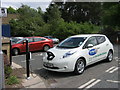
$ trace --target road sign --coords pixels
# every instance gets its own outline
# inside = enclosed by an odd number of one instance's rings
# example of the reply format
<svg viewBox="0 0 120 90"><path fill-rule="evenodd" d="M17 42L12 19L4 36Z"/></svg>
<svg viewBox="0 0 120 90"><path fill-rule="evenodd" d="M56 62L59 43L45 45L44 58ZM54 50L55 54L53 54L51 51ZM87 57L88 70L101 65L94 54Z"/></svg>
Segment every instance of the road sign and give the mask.
<svg viewBox="0 0 120 90"><path fill-rule="evenodd" d="M0 17L7 17L7 8L3 7L1 7L0 10Z"/></svg>

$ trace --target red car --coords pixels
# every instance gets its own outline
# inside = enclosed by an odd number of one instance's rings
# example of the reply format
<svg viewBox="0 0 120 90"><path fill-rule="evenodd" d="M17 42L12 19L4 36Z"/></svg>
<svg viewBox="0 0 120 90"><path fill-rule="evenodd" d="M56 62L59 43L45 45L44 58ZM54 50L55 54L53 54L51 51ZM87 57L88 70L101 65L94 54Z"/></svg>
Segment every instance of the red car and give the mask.
<svg viewBox="0 0 120 90"><path fill-rule="evenodd" d="M48 49L53 47L53 41L50 39L49 39L42 37L29 37L25 38L19 41L15 44L12 45L12 54L14 55L18 55L19 53L26 52L26 45L25 40L28 39L29 45L29 51L35 51L42 50L47 51Z"/></svg>

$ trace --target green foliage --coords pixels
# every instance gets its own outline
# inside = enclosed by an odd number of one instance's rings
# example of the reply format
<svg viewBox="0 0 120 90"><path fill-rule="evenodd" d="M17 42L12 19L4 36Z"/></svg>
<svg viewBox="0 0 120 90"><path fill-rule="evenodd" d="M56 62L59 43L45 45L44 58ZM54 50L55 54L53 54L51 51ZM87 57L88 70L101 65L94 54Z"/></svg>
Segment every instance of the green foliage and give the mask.
<svg viewBox="0 0 120 90"><path fill-rule="evenodd" d="M8 15L9 14L16 14L17 12L17 10L16 10L10 6L11 7L7 8Z"/></svg>
<svg viewBox="0 0 120 90"><path fill-rule="evenodd" d="M56 20L62 19L61 18L61 12L59 10L58 6L55 4L50 4L49 8L47 8L45 14L45 18L44 18L46 22L51 24L53 22Z"/></svg>
<svg viewBox="0 0 120 90"><path fill-rule="evenodd" d="M85 23L81 23L81 24L74 22L70 22L68 23L61 20L61 22L59 22L59 24L57 28L58 29L53 30L52 35L53 33L53 37L54 36L61 39L62 40L68 37L69 36L75 35L78 34L88 34L92 33L90 34L94 33L98 33L100 30L99 26L93 25L94 24Z"/></svg>
<svg viewBox="0 0 120 90"><path fill-rule="evenodd" d="M4 66L5 78L8 78L12 72L12 68L9 66Z"/></svg>
<svg viewBox="0 0 120 90"><path fill-rule="evenodd" d="M18 80L16 76L10 76L6 81L7 86L8 85L19 84L20 81Z"/></svg>
<svg viewBox="0 0 120 90"><path fill-rule="evenodd" d="M110 27L110 25L112 29L110 30L119 30L120 28L120 22L119 24L120 18L120 5L117 3L108 3L90 2L81 2L77 3L73 2L64 2L66 3L60 2L54 2L53 4L52 2L46 10L46 12L42 12L41 8L39 7L38 6L37 10L29 7L30 6L24 5L23 5L17 10L15 11L19 14L19 18L17 19L13 19L10 21L11 29L12 32L11 33L12 36L24 36L22 37L31 36L46 36L48 35L56 37L62 40L72 35L81 34L86 34L99 33L100 31L100 27L105 30L101 31L104 33L103 31L106 30L107 33L108 29L103 28L106 27ZM10 10L8 11L13 11L11 10Z"/></svg>
<svg viewBox="0 0 120 90"><path fill-rule="evenodd" d="M40 28L45 24L42 17L42 13L39 7L37 12L37 10L33 9L26 5L23 5L17 10L19 14L19 18L17 20L13 20L13 18L10 22L10 26L11 24L12 33L11 31L12 36L25 36L23 37L27 36L31 36L35 35L35 32L39 31L37 30L42 30Z"/></svg>
<svg viewBox="0 0 120 90"><path fill-rule="evenodd" d="M13 76L11 75L13 71L11 67L10 66L6 66L4 67L5 77L5 83L8 85L19 84L19 81L16 76Z"/></svg>
<svg viewBox="0 0 120 90"><path fill-rule="evenodd" d="M106 3L103 5L105 9L104 10L104 14L102 18L103 23L104 25L108 25L113 27L117 27L115 26L120 27L120 4L118 3Z"/></svg>
<svg viewBox="0 0 120 90"><path fill-rule="evenodd" d="M100 23L101 8L101 3L99 2L68 2L66 1L65 3L59 2L55 2L55 4L59 5L59 7L62 13L62 17L65 21L69 22L72 21L76 21L78 23L82 22L82 23L86 22L90 22L94 24L99 25Z"/></svg>

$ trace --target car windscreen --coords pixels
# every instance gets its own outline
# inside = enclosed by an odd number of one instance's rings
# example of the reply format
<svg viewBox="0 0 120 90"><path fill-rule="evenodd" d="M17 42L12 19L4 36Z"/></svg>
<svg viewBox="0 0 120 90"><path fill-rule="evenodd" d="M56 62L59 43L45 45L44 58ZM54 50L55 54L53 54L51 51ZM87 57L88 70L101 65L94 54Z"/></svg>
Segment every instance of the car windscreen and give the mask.
<svg viewBox="0 0 120 90"><path fill-rule="evenodd" d="M84 41L85 41L86 37L71 37L64 40L64 41L57 45L58 48L75 48L81 46Z"/></svg>
<svg viewBox="0 0 120 90"><path fill-rule="evenodd" d="M17 42L15 43L18 44L22 43L22 42L26 39L22 39Z"/></svg>
<svg viewBox="0 0 120 90"><path fill-rule="evenodd" d="M22 39L13 38L15 39L12 39L12 42L16 43L17 42Z"/></svg>

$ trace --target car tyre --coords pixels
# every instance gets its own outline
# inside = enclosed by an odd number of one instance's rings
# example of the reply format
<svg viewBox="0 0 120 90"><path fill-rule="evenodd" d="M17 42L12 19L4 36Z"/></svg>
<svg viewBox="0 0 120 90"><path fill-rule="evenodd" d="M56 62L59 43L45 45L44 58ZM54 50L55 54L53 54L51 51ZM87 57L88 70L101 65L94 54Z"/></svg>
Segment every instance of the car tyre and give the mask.
<svg viewBox="0 0 120 90"><path fill-rule="evenodd" d="M109 63L110 62L113 60L113 55L112 51L109 51L106 59Z"/></svg>
<svg viewBox="0 0 120 90"><path fill-rule="evenodd" d="M50 49L50 46L46 45L43 47L43 51L46 51Z"/></svg>
<svg viewBox="0 0 120 90"><path fill-rule="evenodd" d="M12 54L16 56L17 55L19 54L19 49L15 48L12 50Z"/></svg>
<svg viewBox="0 0 120 90"><path fill-rule="evenodd" d="M85 61L82 59L78 59L75 65L75 71L74 69L75 74L82 74L84 72L85 68Z"/></svg>

